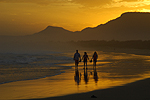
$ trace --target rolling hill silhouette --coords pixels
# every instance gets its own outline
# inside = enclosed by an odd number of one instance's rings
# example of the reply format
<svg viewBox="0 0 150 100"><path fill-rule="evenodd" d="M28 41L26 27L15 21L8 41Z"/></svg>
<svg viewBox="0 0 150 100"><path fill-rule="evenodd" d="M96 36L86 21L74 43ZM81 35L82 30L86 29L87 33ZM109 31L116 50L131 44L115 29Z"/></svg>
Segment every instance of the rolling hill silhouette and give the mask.
<svg viewBox="0 0 150 100"><path fill-rule="evenodd" d="M150 38L150 13L132 12L126 12L128 13L124 13L119 17L104 24L98 25L97 27L91 28L86 28L81 31L76 32L72 32L59 27L48 26L47 28L42 31L38 33L33 34L32 36L37 37L42 37L49 40L55 41L59 41L66 40L64 41L73 40L114 40L130 40L149 40Z"/></svg>
<svg viewBox="0 0 150 100"><path fill-rule="evenodd" d="M37 50L42 49L46 49L44 50L55 48L60 49L64 48L68 48L68 43L67 45L62 44L61 41L77 41L98 40L117 40L121 41L134 40L150 40L150 13L131 12L127 12L125 13L124 13L119 17L110 21L107 22L107 23L96 26L98 27L90 28L91 27L86 28L81 31L72 32L60 27L49 26L45 29L37 33L31 35L23 36L0 36L0 40L1 50L5 51L7 50L12 51L13 49L15 52L17 47L18 51L23 50L27 51L29 49ZM54 41L60 41L59 43L53 42Z"/></svg>
<svg viewBox="0 0 150 100"><path fill-rule="evenodd" d="M60 27L48 26L47 28L39 32L32 35L32 38L36 39L37 41L40 37L40 40L49 41L69 41L70 39L70 37L71 39L73 34L74 36L74 33L70 31L64 29Z"/></svg>
<svg viewBox="0 0 150 100"><path fill-rule="evenodd" d="M41 42L48 41L69 41L74 40L72 41L85 40L117 40L121 41L132 40L150 40L150 13L134 12L127 12L125 13L124 13L119 17L110 21L106 22L108 23L98 25L97 27L91 28L90 27L86 28L81 31L74 32L70 31L67 30L61 27L48 26L47 28L37 33L31 35L25 36L0 36L0 40L3 41L8 41L6 40L15 41L22 41L20 40L27 41L37 41Z"/></svg>
<svg viewBox="0 0 150 100"><path fill-rule="evenodd" d="M112 40L112 39L117 40L149 40L150 38L150 27L149 29L150 23L150 13L146 13L132 12L126 12L128 13L124 13L119 17L106 23L107 24L102 24L94 28L89 29L85 29L81 32L85 33L90 34L92 33L98 37L97 39Z"/></svg>

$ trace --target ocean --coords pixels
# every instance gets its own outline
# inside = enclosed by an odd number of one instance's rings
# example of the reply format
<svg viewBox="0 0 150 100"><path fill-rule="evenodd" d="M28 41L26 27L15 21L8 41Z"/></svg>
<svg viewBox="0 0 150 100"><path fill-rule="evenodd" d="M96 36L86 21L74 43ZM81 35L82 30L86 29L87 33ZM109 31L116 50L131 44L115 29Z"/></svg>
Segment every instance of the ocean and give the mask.
<svg viewBox="0 0 150 100"><path fill-rule="evenodd" d="M35 53L1 53L0 56L0 95L1 93L0 99L25 99L44 98L58 96L66 95L70 94L87 92L99 89L104 89L111 88L117 86L122 86L126 84L150 77L150 56L143 55L139 55L123 53L108 52L98 51L98 60L96 68L93 67L93 63L88 61L87 66L88 69L83 69L83 62L79 63L78 71L75 68L73 57L75 51L66 51L64 52L57 52ZM87 53L89 56L89 61L92 57L94 51L88 49ZM83 56L84 50L80 51L79 49L79 53ZM77 73L78 72L78 77Z"/></svg>
<svg viewBox="0 0 150 100"><path fill-rule="evenodd" d="M30 80L42 78L57 75L62 73L64 73L60 70L67 69L71 68L71 66L64 67L57 65L60 64L64 63L68 63L72 62L72 58L70 57L63 56L61 53L57 52L51 52L47 53L27 54L17 53L1 53L0 56L0 84L3 84L16 81Z"/></svg>

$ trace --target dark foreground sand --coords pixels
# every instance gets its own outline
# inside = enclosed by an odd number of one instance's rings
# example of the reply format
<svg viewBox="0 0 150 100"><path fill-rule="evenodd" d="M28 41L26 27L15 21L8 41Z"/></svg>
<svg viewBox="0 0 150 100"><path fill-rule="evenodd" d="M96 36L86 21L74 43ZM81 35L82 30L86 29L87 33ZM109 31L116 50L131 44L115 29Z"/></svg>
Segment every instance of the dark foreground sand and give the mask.
<svg viewBox="0 0 150 100"><path fill-rule="evenodd" d="M39 99L40 100L150 100L150 79L144 79L146 80L142 80L132 83L128 84L124 86L121 86L108 89L92 91L92 92L78 94L74 94L65 96L55 97ZM98 98L91 98L92 95L96 96ZM37 99L32 99L35 100Z"/></svg>

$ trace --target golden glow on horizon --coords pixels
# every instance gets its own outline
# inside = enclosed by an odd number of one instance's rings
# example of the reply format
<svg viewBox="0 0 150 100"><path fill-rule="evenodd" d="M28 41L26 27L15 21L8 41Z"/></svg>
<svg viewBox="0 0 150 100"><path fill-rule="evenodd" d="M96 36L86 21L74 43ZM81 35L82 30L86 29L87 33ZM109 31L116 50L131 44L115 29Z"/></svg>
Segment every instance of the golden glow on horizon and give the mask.
<svg viewBox="0 0 150 100"><path fill-rule="evenodd" d="M54 0L56 1L50 0L45 0L41 2L40 0L31 0L33 1L27 0L0 0L0 30L0 35L21 35L32 34L36 32L38 32L44 29L48 26L55 26L62 27L71 31L79 31L87 27L95 27L98 25L103 24L107 22L112 19L114 19L121 15L123 13L129 11L131 11L150 12L150 6L149 8L150 3L150 0L141 0L143 1L136 0L132 0L132 2L129 0L96 0L92 1L86 0L88 1L78 0Z"/></svg>
<svg viewBox="0 0 150 100"><path fill-rule="evenodd" d="M138 10L141 12L150 12L150 9L141 9L143 10Z"/></svg>

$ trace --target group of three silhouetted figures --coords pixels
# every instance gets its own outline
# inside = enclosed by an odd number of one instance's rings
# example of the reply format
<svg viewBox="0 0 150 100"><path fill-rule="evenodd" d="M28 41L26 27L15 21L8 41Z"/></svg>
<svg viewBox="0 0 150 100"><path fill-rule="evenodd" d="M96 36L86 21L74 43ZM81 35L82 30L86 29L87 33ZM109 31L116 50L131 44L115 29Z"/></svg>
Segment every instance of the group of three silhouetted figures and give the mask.
<svg viewBox="0 0 150 100"><path fill-rule="evenodd" d="M81 58L80 53L79 54L77 49L76 52L74 55L75 65L77 69L78 67L79 62L81 62ZM84 63L84 69L86 67L87 70L87 62L89 59L88 54L87 56L87 52L84 52L84 54L82 58L82 59ZM93 58L93 65L96 66L97 59L98 57L97 52L94 52L94 53L91 60L90 61L91 63Z"/></svg>
<svg viewBox="0 0 150 100"><path fill-rule="evenodd" d="M87 84L89 79L88 77L87 66L87 62L89 59L88 54L87 56L87 52L84 52L84 54L81 60L81 57L79 53L78 54L78 50L77 49L75 55L74 53L75 67L75 77L74 78L77 83L78 86L81 80L81 73L79 73L78 66L79 62L82 62L80 61L83 60L84 64L84 78L85 84ZM96 64L98 57L98 55L95 51L94 53L91 60L89 61L92 62L93 60L93 65L94 75L93 73L94 77L93 77L95 81L96 84L98 80L98 77L96 69ZM90 72L90 75L92 75L92 72Z"/></svg>

